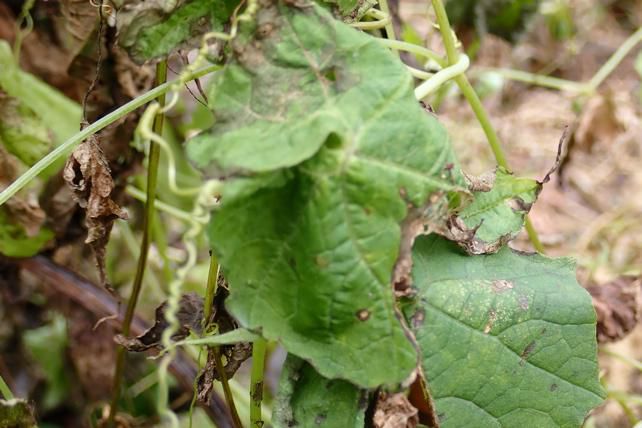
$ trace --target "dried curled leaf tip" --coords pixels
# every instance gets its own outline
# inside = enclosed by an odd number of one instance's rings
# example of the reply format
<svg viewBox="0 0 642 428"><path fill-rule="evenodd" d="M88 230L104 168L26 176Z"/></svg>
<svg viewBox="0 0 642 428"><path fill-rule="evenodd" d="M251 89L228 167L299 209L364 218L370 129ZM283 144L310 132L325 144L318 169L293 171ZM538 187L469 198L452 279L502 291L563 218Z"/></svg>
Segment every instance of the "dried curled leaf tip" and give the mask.
<svg viewBox="0 0 642 428"><path fill-rule="evenodd" d="M106 285L105 262L105 249L115 219L128 219L127 213L111 197L115 186L108 163L101 149L95 136L91 136L80 144L71 154L63 170L63 178L72 191L74 198L82 208L86 209L86 225L88 232L85 242L91 246L95 254L102 284Z"/></svg>

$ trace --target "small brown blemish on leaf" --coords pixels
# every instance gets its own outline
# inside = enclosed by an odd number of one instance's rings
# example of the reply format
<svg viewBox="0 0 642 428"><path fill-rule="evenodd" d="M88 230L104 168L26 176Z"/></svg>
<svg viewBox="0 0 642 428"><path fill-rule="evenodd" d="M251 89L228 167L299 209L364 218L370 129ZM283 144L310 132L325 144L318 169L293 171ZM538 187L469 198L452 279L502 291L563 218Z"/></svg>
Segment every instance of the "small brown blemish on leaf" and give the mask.
<svg viewBox="0 0 642 428"><path fill-rule="evenodd" d="M554 383L550 385L549 390L552 392L556 391L558 389L558 385Z"/></svg>
<svg viewBox="0 0 642 428"><path fill-rule="evenodd" d="M521 360L519 364L523 366L528 358L535 348L536 344L536 341L531 341L525 348L520 355Z"/></svg>
<svg viewBox="0 0 642 428"><path fill-rule="evenodd" d="M357 312L357 318L361 321L366 321L368 320L370 316L370 312L366 309L362 309L358 311Z"/></svg>
<svg viewBox="0 0 642 428"><path fill-rule="evenodd" d="M527 203L522 199L518 197L507 199L506 203L511 209L513 211L517 213L528 213L532 207L532 203Z"/></svg>
<svg viewBox="0 0 642 428"><path fill-rule="evenodd" d="M256 32L257 38L262 39L267 37L271 34L274 29L274 25L269 22L267 22L262 24L258 27Z"/></svg>
<svg viewBox="0 0 642 428"><path fill-rule="evenodd" d="M497 319L497 313L496 311L491 309L488 314L488 321L483 331L486 334L488 334L492 328L494 323Z"/></svg>
<svg viewBox="0 0 642 428"><path fill-rule="evenodd" d="M500 294L508 290L513 289L514 285L511 281L505 280L494 280L492 283L492 291L497 294Z"/></svg>

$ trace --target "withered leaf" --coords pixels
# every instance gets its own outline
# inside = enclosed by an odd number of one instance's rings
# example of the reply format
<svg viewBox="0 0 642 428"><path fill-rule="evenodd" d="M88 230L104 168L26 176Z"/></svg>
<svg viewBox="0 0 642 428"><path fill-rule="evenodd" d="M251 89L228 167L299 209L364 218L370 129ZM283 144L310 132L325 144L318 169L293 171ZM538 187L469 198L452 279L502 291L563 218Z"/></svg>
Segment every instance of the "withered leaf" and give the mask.
<svg viewBox="0 0 642 428"><path fill-rule="evenodd" d="M176 341L186 338L192 332L199 334L202 332L203 304L203 299L195 293L186 293L181 297L178 310L176 316L180 324L179 330L172 335L172 340ZM153 326L141 335L135 338L130 338L120 335L114 337L115 342L125 347L128 351L137 352L145 351L151 348L159 348L162 346L160 342L163 332L169 326L165 317L165 312L168 302L164 302L155 309L155 321Z"/></svg>
<svg viewBox="0 0 642 428"><path fill-rule="evenodd" d="M86 225L88 232L85 242L91 246L95 254L96 260L100 275L101 283L106 286L105 261L105 248L108 242L110 233L115 219L128 219L127 213L110 198L114 188L114 184L109 166L95 136L91 136L80 144L71 154L65 166L63 173L64 179L73 192L74 197L80 206L86 210Z"/></svg>
<svg viewBox="0 0 642 428"><path fill-rule="evenodd" d="M228 379L232 378L242 363L250 357L253 346L249 343L237 343L232 345L224 345L217 348L209 348L207 361L205 367L198 378L197 385L197 397L200 402L208 403L213 387L214 380L221 380L221 372L219 367L217 367L217 362L221 356L225 358L225 361L221 361L223 372ZM225 299L229 296L228 286L223 276L221 274L218 279L218 285L214 299L212 313L208 325L216 324L218 327L218 332L222 334L238 328L238 324L234 318L228 313L224 306Z"/></svg>
<svg viewBox="0 0 642 428"><path fill-rule="evenodd" d="M376 408L373 420L373 426L376 428L412 428L416 427L419 421L418 415L418 411L409 401L405 394L401 393L391 394L382 393L379 397Z"/></svg>
<svg viewBox="0 0 642 428"><path fill-rule="evenodd" d="M640 318L640 306L642 302L642 278L625 276L616 279L608 283L600 285L592 285L587 288L592 297L594 306L597 316L597 338L600 343L614 342L623 338L634 329Z"/></svg>

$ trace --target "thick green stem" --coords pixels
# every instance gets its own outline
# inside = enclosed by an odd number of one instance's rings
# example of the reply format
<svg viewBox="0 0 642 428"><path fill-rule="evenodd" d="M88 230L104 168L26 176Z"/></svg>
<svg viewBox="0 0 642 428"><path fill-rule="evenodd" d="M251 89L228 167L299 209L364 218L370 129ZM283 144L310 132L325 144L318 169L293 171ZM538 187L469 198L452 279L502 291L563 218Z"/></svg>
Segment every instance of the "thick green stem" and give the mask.
<svg viewBox="0 0 642 428"><path fill-rule="evenodd" d="M4 398L6 400L10 400L14 398L13 394L7 383L5 381L1 375L0 376L0 392Z"/></svg>
<svg viewBox="0 0 642 428"><path fill-rule="evenodd" d="M243 428L234 400L233 394L230 387L228 378L224 368L219 346L215 346L211 348L215 361L216 367L223 389L225 398L228 405L235 428ZM210 264L209 268L206 292L204 302L204 312L203 321L204 331L206 331L212 314L214 298L216 291L220 269L215 256L212 254L210 257Z"/></svg>
<svg viewBox="0 0 642 428"><path fill-rule="evenodd" d="M128 302L122 326L122 334L126 337L130 335L130 329L135 310L142 286L148 255L151 227L154 217L154 202L156 198L156 186L158 175L158 168L160 157L160 147L152 141L150 145L147 173L147 195L143 221L143 232L136 273L131 293ZM117 410L125 364L126 350L120 346L117 350L116 366L113 383L112 398L108 422L108 426L113 427ZM165 83L167 74L167 61L161 61L156 68L156 84ZM160 113L155 118L153 127L155 133L161 133L163 128L164 114ZM165 103L165 92L158 97L157 101L162 107Z"/></svg>
<svg viewBox="0 0 642 428"><path fill-rule="evenodd" d="M494 156L497 162L497 164L509 170L509 167L498 136L485 110L481 101L467 78L463 75L459 75L454 79L460 89L460 90L470 105L486 136Z"/></svg>
<svg viewBox="0 0 642 428"><path fill-rule="evenodd" d="M435 12L441 35L444 43L449 65L451 65L457 62L459 58L459 54L455 37L451 29L447 15L442 0L432 0L432 5Z"/></svg>
<svg viewBox="0 0 642 428"><path fill-rule="evenodd" d="M390 19L386 24L384 28L386 34L386 38L390 40L396 40L396 37L392 21L390 11L387 0L379 0L379 5L382 12L390 18Z"/></svg>
<svg viewBox="0 0 642 428"><path fill-rule="evenodd" d="M265 356L266 356L267 341L261 338L256 340L253 344L252 359L251 381L250 388L250 428L263 428L263 423L261 411L261 405L263 397Z"/></svg>
<svg viewBox="0 0 642 428"><path fill-rule="evenodd" d="M482 127L498 165L510 170L498 136L479 98L474 89L464 74L461 74L454 78L462 93L467 100ZM443 4L441 0L432 0L432 4L435 11L440 30L447 54L448 61L448 65L451 66L459 61L459 55L454 36L449 23ZM525 220L526 231L532 244L537 251L543 253L543 247L537 233L527 216Z"/></svg>
<svg viewBox="0 0 642 428"><path fill-rule="evenodd" d="M98 120L68 139L51 152L41 159L9 186L0 193L0 205L2 205L57 160L62 157L67 155L75 146L89 136L94 134L145 104L163 95L171 89L181 79L177 79L155 87L144 94L134 99ZM219 69L219 65L210 65L187 75L187 80L193 80L203 76Z"/></svg>

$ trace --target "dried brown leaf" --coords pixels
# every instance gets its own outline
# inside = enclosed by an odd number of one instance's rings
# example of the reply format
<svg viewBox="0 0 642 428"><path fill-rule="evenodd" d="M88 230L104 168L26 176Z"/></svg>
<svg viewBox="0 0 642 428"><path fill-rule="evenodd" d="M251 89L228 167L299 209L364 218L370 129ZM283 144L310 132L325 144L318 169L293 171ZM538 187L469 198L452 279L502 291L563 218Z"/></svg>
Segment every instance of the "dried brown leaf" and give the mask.
<svg viewBox="0 0 642 428"><path fill-rule="evenodd" d="M85 243L89 244L94 251L100 275L101 283L106 285L105 262L105 249L115 219L128 219L127 213L110 198L114 187L114 183L108 163L94 136L92 136L80 144L72 153L67 162L63 171L63 177L73 192L74 198L82 208L86 210L86 225L88 233Z"/></svg>
<svg viewBox="0 0 642 428"><path fill-rule="evenodd" d="M642 302L642 277L620 277L611 282L600 285L592 285L587 288L593 299L593 303L597 316L597 334L598 342L605 343L617 341L623 338L636 327L640 317L640 306Z"/></svg>
<svg viewBox="0 0 642 428"><path fill-rule="evenodd" d="M199 401L205 403L209 402L209 397L213 389L213 384L215 380L221 380L221 370L217 365L217 361L222 355L226 360L221 362L223 366L222 368L227 378L232 378L243 362L251 356L252 346L250 343L236 343L238 344L220 346L217 350L211 348L208 351L208 356L205 368L198 377L197 386L197 397ZM227 284L223 276L219 276L217 290L214 300L209 325L217 324L219 333L224 333L238 328L238 324L234 318L228 313L224 306L224 302L229 293Z"/></svg>
<svg viewBox="0 0 642 428"><path fill-rule="evenodd" d="M401 393L391 394L382 393L379 397L373 419L373 426L376 428L412 428L416 427L419 421L418 414L418 410L409 401L405 394Z"/></svg>
<svg viewBox="0 0 642 428"><path fill-rule="evenodd" d="M203 299L195 293L187 293L182 296L179 303L179 308L176 314L180 327L178 331L172 336L172 340L181 340L185 338L192 332L200 334L202 330L203 308ZM114 337L115 342L125 347L128 351L135 352L141 352L153 348L159 348L162 346L160 342L163 332L169 326L165 317L165 311L167 307L167 302L164 302L155 309L155 321L153 326L141 335L135 338L130 338L120 335Z"/></svg>

